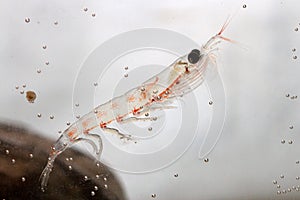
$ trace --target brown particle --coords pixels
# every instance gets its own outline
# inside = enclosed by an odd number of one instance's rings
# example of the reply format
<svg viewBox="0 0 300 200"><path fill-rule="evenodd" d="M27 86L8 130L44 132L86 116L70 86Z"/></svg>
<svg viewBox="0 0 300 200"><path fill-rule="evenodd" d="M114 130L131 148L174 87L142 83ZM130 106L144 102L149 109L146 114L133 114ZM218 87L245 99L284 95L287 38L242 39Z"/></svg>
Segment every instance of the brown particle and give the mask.
<svg viewBox="0 0 300 200"><path fill-rule="evenodd" d="M29 103L34 103L34 102L36 98L36 93L33 91L27 91L26 94L26 98Z"/></svg>

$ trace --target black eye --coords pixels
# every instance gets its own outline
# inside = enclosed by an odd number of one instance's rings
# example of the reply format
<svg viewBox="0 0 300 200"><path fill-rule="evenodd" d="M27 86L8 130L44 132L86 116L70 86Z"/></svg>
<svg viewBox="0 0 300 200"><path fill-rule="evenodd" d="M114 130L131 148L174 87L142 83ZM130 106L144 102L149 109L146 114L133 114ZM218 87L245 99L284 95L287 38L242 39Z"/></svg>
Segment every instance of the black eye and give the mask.
<svg viewBox="0 0 300 200"><path fill-rule="evenodd" d="M194 64L198 62L200 58L200 51L197 49L193 49L188 55L188 61L193 64Z"/></svg>

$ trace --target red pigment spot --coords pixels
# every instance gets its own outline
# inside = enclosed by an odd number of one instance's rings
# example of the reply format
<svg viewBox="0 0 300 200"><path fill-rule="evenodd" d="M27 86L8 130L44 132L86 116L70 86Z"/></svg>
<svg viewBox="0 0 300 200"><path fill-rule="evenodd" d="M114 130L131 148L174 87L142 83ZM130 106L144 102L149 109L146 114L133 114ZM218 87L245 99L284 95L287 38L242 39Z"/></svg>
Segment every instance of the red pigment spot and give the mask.
<svg viewBox="0 0 300 200"><path fill-rule="evenodd" d="M132 111L133 114L137 114L140 109L141 108L134 108Z"/></svg>
<svg viewBox="0 0 300 200"><path fill-rule="evenodd" d="M135 101L135 97L132 95L127 98L128 102L134 102Z"/></svg>
<svg viewBox="0 0 300 200"><path fill-rule="evenodd" d="M100 124L100 128L106 128L106 123L102 122Z"/></svg>

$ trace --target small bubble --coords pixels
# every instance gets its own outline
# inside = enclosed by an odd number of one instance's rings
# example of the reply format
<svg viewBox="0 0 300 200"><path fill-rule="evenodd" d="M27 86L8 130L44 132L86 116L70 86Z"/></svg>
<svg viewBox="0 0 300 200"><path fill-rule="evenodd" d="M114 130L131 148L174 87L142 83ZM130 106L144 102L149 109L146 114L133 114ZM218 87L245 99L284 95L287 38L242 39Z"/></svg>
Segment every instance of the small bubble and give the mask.
<svg viewBox="0 0 300 200"><path fill-rule="evenodd" d="M174 173L174 177L178 177L178 176L177 172L175 175Z"/></svg>
<svg viewBox="0 0 300 200"><path fill-rule="evenodd" d="M76 115L76 118L79 119L80 117L80 115Z"/></svg>
<svg viewBox="0 0 300 200"><path fill-rule="evenodd" d="M95 17L97 15L94 13L93 12L92 17Z"/></svg>
<svg viewBox="0 0 300 200"><path fill-rule="evenodd" d="M58 133L61 134L63 132L60 130L58 130Z"/></svg>
<svg viewBox="0 0 300 200"><path fill-rule="evenodd" d="M285 142L284 138L283 140L282 138L281 143L284 144Z"/></svg>
<svg viewBox="0 0 300 200"><path fill-rule="evenodd" d="M7 155L10 153L8 149L6 149L5 152Z"/></svg>
<svg viewBox="0 0 300 200"><path fill-rule="evenodd" d="M275 187L280 188L281 186L279 184Z"/></svg>
<svg viewBox="0 0 300 200"><path fill-rule="evenodd" d="M126 67L123 68L126 70L128 70L129 69L127 65Z"/></svg>
<svg viewBox="0 0 300 200"><path fill-rule="evenodd" d="M56 21L55 20L54 25L58 25L58 21Z"/></svg>
<svg viewBox="0 0 300 200"><path fill-rule="evenodd" d="M287 97L288 97L291 95L289 94L284 95Z"/></svg>
<svg viewBox="0 0 300 200"><path fill-rule="evenodd" d="M76 103L75 106L78 107L79 107L79 103Z"/></svg>
<svg viewBox="0 0 300 200"><path fill-rule="evenodd" d="M246 8L248 6L245 4L244 3L243 8Z"/></svg>
<svg viewBox="0 0 300 200"><path fill-rule="evenodd" d="M41 113L39 113L36 115L40 118L42 116Z"/></svg>
<svg viewBox="0 0 300 200"><path fill-rule="evenodd" d="M35 100L37 96L35 92L33 91L27 91L26 94L26 98L29 103L34 103Z"/></svg>
<svg viewBox="0 0 300 200"><path fill-rule="evenodd" d="M124 77L127 78L128 76L128 74L124 74Z"/></svg>
<svg viewBox="0 0 300 200"><path fill-rule="evenodd" d="M95 175L96 179L99 179L101 177L98 175L99 174Z"/></svg>
<svg viewBox="0 0 300 200"><path fill-rule="evenodd" d="M205 162L209 162L209 158L205 158L204 161Z"/></svg>
<svg viewBox="0 0 300 200"><path fill-rule="evenodd" d="M211 101L209 101L209 105L212 105L214 103Z"/></svg>
<svg viewBox="0 0 300 200"><path fill-rule="evenodd" d="M98 186L94 186L94 190L97 191L98 191Z"/></svg>
<svg viewBox="0 0 300 200"><path fill-rule="evenodd" d="M152 198L156 198L157 195L156 194L152 194L151 196Z"/></svg>
<svg viewBox="0 0 300 200"><path fill-rule="evenodd" d="M280 178L284 178L284 175L280 175Z"/></svg>
<svg viewBox="0 0 300 200"><path fill-rule="evenodd" d="M294 128L291 124L289 127L289 129L293 129Z"/></svg>
<svg viewBox="0 0 300 200"><path fill-rule="evenodd" d="M149 126L148 131L152 131L152 127L150 127Z"/></svg>
<svg viewBox="0 0 300 200"><path fill-rule="evenodd" d="M145 113L145 116L148 117L149 115L149 113Z"/></svg>
<svg viewBox="0 0 300 200"><path fill-rule="evenodd" d="M88 180L88 176L84 176L84 181L87 181Z"/></svg>
<svg viewBox="0 0 300 200"><path fill-rule="evenodd" d="M108 187L108 185L106 184L104 184L104 188L107 189Z"/></svg>
<svg viewBox="0 0 300 200"><path fill-rule="evenodd" d="M299 160L295 162L297 163L295 164L299 164Z"/></svg>
<svg viewBox="0 0 300 200"><path fill-rule="evenodd" d="M22 182L25 182L27 180L25 179L27 178L23 177L21 178Z"/></svg>
<svg viewBox="0 0 300 200"><path fill-rule="evenodd" d="M98 84L96 81L94 84L95 87L99 85Z"/></svg>
<svg viewBox="0 0 300 200"><path fill-rule="evenodd" d="M45 49L48 47L45 45L43 45L42 48Z"/></svg>
<svg viewBox="0 0 300 200"><path fill-rule="evenodd" d="M297 59L297 56L295 55L294 54L293 59Z"/></svg>
<svg viewBox="0 0 300 200"><path fill-rule="evenodd" d="M107 181L107 178L105 177L102 179L105 181Z"/></svg>
<svg viewBox="0 0 300 200"><path fill-rule="evenodd" d="M296 188L296 191L299 191L299 188Z"/></svg>
<svg viewBox="0 0 300 200"><path fill-rule="evenodd" d="M88 11L88 8L86 8L82 9L86 12Z"/></svg>
<svg viewBox="0 0 300 200"><path fill-rule="evenodd" d="M31 152L29 155L30 158L33 158L33 154Z"/></svg>
<svg viewBox="0 0 300 200"><path fill-rule="evenodd" d="M288 143L291 144L294 142L291 140L289 140Z"/></svg>
<svg viewBox="0 0 300 200"><path fill-rule="evenodd" d="M141 87L141 91L144 92L145 91L145 87Z"/></svg>
<svg viewBox="0 0 300 200"><path fill-rule="evenodd" d="M25 22L28 23L30 22L30 18L25 18Z"/></svg>
<svg viewBox="0 0 300 200"><path fill-rule="evenodd" d="M293 47L292 52L295 52L296 50L296 48L294 48Z"/></svg>
<svg viewBox="0 0 300 200"><path fill-rule="evenodd" d="M91 196L95 196L95 192L93 191L91 191Z"/></svg>
<svg viewBox="0 0 300 200"><path fill-rule="evenodd" d="M69 158L65 158L66 161L69 161Z"/></svg>
<svg viewBox="0 0 300 200"><path fill-rule="evenodd" d="M48 65L50 64L49 61L46 61L45 64Z"/></svg>
<svg viewBox="0 0 300 200"><path fill-rule="evenodd" d="M41 73L41 69L37 69L37 73Z"/></svg>
<svg viewBox="0 0 300 200"><path fill-rule="evenodd" d="M156 117L151 118L154 120L152 121L155 121L159 118Z"/></svg>
<svg viewBox="0 0 300 200"><path fill-rule="evenodd" d="M159 91L155 89L156 90L153 90L154 95L155 94Z"/></svg>
<svg viewBox="0 0 300 200"><path fill-rule="evenodd" d="M277 194L281 194L281 190L280 192L278 189Z"/></svg>
<svg viewBox="0 0 300 200"><path fill-rule="evenodd" d="M98 161L96 164L97 167L100 167L100 163Z"/></svg>
<svg viewBox="0 0 300 200"><path fill-rule="evenodd" d="M72 171L70 170L72 170L72 166L70 164L68 167L68 170Z"/></svg>
<svg viewBox="0 0 300 200"><path fill-rule="evenodd" d="M22 90L21 89L20 94L24 94L24 90Z"/></svg>
<svg viewBox="0 0 300 200"><path fill-rule="evenodd" d="M285 195L286 191L287 190L282 190L282 194L283 192Z"/></svg>
<svg viewBox="0 0 300 200"><path fill-rule="evenodd" d="M19 88L19 86L15 86L15 89L18 90Z"/></svg>
<svg viewBox="0 0 300 200"><path fill-rule="evenodd" d="M277 184L277 181L275 180L273 180L273 184Z"/></svg>
<svg viewBox="0 0 300 200"><path fill-rule="evenodd" d="M16 160L15 162L15 159L13 159L11 160L12 164L15 164Z"/></svg>
<svg viewBox="0 0 300 200"><path fill-rule="evenodd" d="M300 178L298 175L296 178L296 180L299 180Z"/></svg>
<svg viewBox="0 0 300 200"><path fill-rule="evenodd" d="M66 122L66 123L69 127L70 123L70 122Z"/></svg>
<svg viewBox="0 0 300 200"><path fill-rule="evenodd" d="M73 161L73 158L72 157L68 158L71 160L69 161Z"/></svg>
<svg viewBox="0 0 300 200"><path fill-rule="evenodd" d="M296 188L296 186L292 186L292 189L295 190Z"/></svg>
<svg viewBox="0 0 300 200"><path fill-rule="evenodd" d="M293 30L298 31L298 27L297 27Z"/></svg>
<svg viewBox="0 0 300 200"><path fill-rule="evenodd" d="M49 118L51 119L54 119L54 116L52 115L51 114Z"/></svg>

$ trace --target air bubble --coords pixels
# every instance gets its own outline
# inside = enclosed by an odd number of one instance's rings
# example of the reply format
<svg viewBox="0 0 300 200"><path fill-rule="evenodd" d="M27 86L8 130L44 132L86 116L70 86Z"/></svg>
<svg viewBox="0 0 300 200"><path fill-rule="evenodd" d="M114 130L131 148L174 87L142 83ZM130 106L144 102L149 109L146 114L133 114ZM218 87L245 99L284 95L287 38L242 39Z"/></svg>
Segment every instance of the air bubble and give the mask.
<svg viewBox="0 0 300 200"><path fill-rule="evenodd" d="M209 162L209 158L205 158L204 161L205 162Z"/></svg>
<svg viewBox="0 0 300 200"><path fill-rule="evenodd" d="M49 61L46 61L45 64L48 65L50 64Z"/></svg>
<svg viewBox="0 0 300 200"><path fill-rule="evenodd" d="M80 117L80 115L76 115L76 118L79 119Z"/></svg>
<svg viewBox="0 0 300 200"><path fill-rule="evenodd" d="M95 192L93 191L91 191L91 196L95 196Z"/></svg>
<svg viewBox="0 0 300 200"><path fill-rule="evenodd" d="M291 140L289 140L288 143L291 144L294 142Z"/></svg>
<svg viewBox="0 0 300 200"><path fill-rule="evenodd" d="M124 74L124 77L127 78L128 76L128 74Z"/></svg>
<svg viewBox="0 0 300 200"><path fill-rule="evenodd" d="M157 195L156 194L152 194L151 196L152 198L156 198Z"/></svg>
<svg viewBox="0 0 300 200"><path fill-rule="evenodd" d="M105 177L102 179L105 181L107 181L107 178Z"/></svg>
<svg viewBox="0 0 300 200"><path fill-rule="evenodd" d="M95 87L99 85L98 84L96 81L94 84Z"/></svg>
<svg viewBox="0 0 300 200"><path fill-rule="evenodd" d="M10 154L9 150L6 149L5 152L8 156L9 152Z"/></svg>
<svg viewBox="0 0 300 200"><path fill-rule="evenodd" d="M149 115L149 113L145 113L145 116L148 117Z"/></svg>
<svg viewBox="0 0 300 200"><path fill-rule="evenodd" d="M284 178L284 175L280 175L280 178Z"/></svg>
<svg viewBox="0 0 300 200"><path fill-rule="evenodd" d="M156 90L153 90L154 95L155 94L159 91L155 89Z"/></svg>
<svg viewBox="0 0 300 200"><path fill-rule="evenodd" d="M92 17L95 17L97 15L94 13L93 12Z"/></svg>
<svg viewBox="0 0 300 200"><path fill-rule="evenodd" d="M43 45L42 48L45 49L48 47L45 45Z"/></svg>
<svg viewBox="0 0 300 200"><path fill-rule="evenodd" d="M15 86L15 89L18 90L19 88L19 86Z"/></svg>
<svg viewBox="0 0 300 200"><path fill-rule="evenodd" d="M297 56L295 55L294 54L293 59L297 59Z"/></svg>
<svg viewBox="0 0 300 200"><path fill-rule="evenodd" d="M33 154L31 152L29 155L30 158L33 158Z"/></svg>
<svg viewBox="0 0 300 200"><path fill-rule="evenodd" d="M273 180L273 184L277 184L277 181L275 180Z"/></svg>
<svg viewBox="0 0 300 200"><path fill-rule="evenodd" d="M70 123L70 122L66 122L66 123L69 127Z"/></svg>
<svg viewBox="0 0 300 200"><path fill-rule="evenodd" d="M281 193L284 193L285 195L286 191L285 189L281 191L283 192Z"/></svg>
<svg viewBox="0 0 300 200"><path fill-rule="evenodd" d="M297 163L295 164L299 164L299 160L295 162Z"/></svg>
<svg viewBox="0 0 300 200"><path fill-rule="evenodd" d="M88 10L88 8L84 8L83 11L87 12Z"/></svg>
<svg viewBox="0 0 300 200"><path fill-rule="evenodd" d="M288 97L291 95L289 94L284 95L287 97Z"/></svg>
<svg viewBox="0 0 300 200"><path fill-rule="evenodd" d="M293 191L289 188L286 190L289 192Z"/></svg>
<svg viewBox="0 0 300 200"><path fill-rule="evenodd" d="M17 160L13 159L11 160L12 164L15 164L16 161Z"/></svg>
<svg viewBox="0 0 300 200"><path fill-rule="evenodd" d="M209 101L209 105L212 105L214 103L211 101Z"/></svg>
<svg viewBox="0 0 300 200"><path fill-rule="evenodd" d="M51 119L54 119L54 116L52 115L51 114L49 118Z"/></svg>
<svg viewBox="0 0 300 200"><path fill-rule="evenodd" d="M244 3L243 8L246 8L248 6L245 4Z"/></svg>
<svg viewBox="0 0 300 200"><path fill-rule="evenodd" d="M25 22L28 23L30 22L30 18L25 18Z"/></svg>
<svg viewBox="0 0 300 200"><path fill-rule="evenodd" d="M41 69L37 69L37 73L41 73Z"/></svg>
<svg viewBox="0 0 300 200"><path fill-rule="evenodd" d="M41 113L39 113L36 115L40 118L42 116Z"/></svg>
<svg viewBox="0 0 300 200"><path fill-rule="evenodd" d="M149 126L148 131L152 131L152 127L150 127Z"/></svg>
<svg viewBox="0 0 300 200"><path fill-rule="evenodd" d="M73 161L73 158L72 157L68 158L71 160L69 161Z"/></svg>
<svg viewBox="0 0 300 200"><path fill-rule="evenodd" d="M79 107L79 103L76 103L75 106L78 107Z"/></svg>
<svg viewBox="0 0 300 200"><path fill-rule="evenodd" d="M293 47L292 52L295 52L296 50L296 48L294 48Z"/></svg>
<svg viewBox="0 0 300 200"><path fill-rule="evenodd" d="M107 189L108 187L108 185L106 184L104 184L104 188Z"/></svg>
<svg viewBox="0 0 300 200"><path fill-rule="evenodd" d="M178 177L178 176L177 172L175 175L174 173L174 177Z"/></svg>
<svg viewBox="0 0 300 200"><path fill-rule="evenodd" d="M275 187L280 188L281 186L279 184Z"/></svg>
<svg viewBox="0 0 300 200"><path fill-rule="evenodd" d="M278 189L277 194L281 194L281 190L280 192Z"/></svg>
<svg viewBox="0 0 300 200"><path fill-rule="evenodd" d="M298 175L296 178L296 180L299 180L300 178Z"/></svg>
<svg viewBox="0 0 300 200"><path fill-rule="evenodd" d="M298 31L298 27L297 27L293 30Z"/></svg>
<svg viewBox="0 0 300 200"><path fill-rule="evenodd" d="M294 128L291 124L289 127L289 129L293 129Z"/></svg>
<svg viewBox="0 0 300 200"><path fill-rule="evenodd" d="M25 179L27 178L23 177L21 178L22 182L25 182L27 180Z"/></svg>
<svg viewBox="0 0 300 200"><path fill-rule="evenodd" d="M128 70L129 69L127 65L126 67L123 68L126 70Z"/></svg>
<svg viewBox="0 0 300 200"><path fill-rule="evenodd" d="M98 175L99 174L95 175L96 179L99 179L101 177Z"/></svg>
<svg viewBox="0 0 300 200"><path fill-rule="evenodd" d="M283 140L282 138L281 143L284 144L285 142L284 138Z"/></svg>
<svg viewBox="0 0 300 200"><path fill-rule="evenodd" d="M20 94L24 94L24 90L22 90L21 89Z"/></svg>
<svg viewBox="0 0 300 200"><path fill-rule="evenodd" d="M87 181L88 180L88 176L84 176L84 181Z"/></svg>
<svg viewBox="0 0 300 200"><path fill-rule="evenodd" d="M58 21L56 21L55 20L54 25L58 25Z"/></svg>
<svg viewBox="0 0 300 200"><path fill-rule="evenodd" d="M98 191L98 186L94 186L94 190L97 191Z"/></svg>

